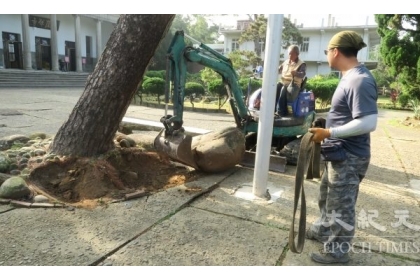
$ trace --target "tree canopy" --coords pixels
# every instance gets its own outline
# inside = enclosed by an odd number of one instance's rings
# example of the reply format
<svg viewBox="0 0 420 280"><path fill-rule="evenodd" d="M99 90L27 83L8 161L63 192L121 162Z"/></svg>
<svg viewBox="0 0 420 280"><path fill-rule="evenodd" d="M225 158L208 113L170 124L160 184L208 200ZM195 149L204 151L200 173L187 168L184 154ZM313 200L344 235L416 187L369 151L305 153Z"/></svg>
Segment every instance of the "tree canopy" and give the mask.
<svg viewBox="0 0 420 280"><path fill-rule="evenodd" d="M403 93L412 97L420 98L420 32L419 27L420 14L411 14L376 14L375 19L378 24L378 33L382 39L381 43L380 52L384 62L389 68L391 74L397 77L402 89Z"/></svg>
<svg viewBox="0 0 420 280"><path fill-rule="evenodd" d="M255 51L258 57L261 57L261 52L260 41L265 43L266 39L267 23L267 19L264 15L260 14L255 14L253 15L249 15L251 22L248 27L241 35L239 39L239 43L250 41L254 41ZM293 43L301 44L303 39L298 29L289 19L285 17L283 21L283 29L281 35L282 36L283 48L286 48Z"/></svg>
<svg viewBox="0 0 420 280"><path fill-rule="evenodd" d="M395 75L391 75L389 69L389 67L384 64L383 59L379 54L378 60L378 64L376 68L371 71L371 72L374 77L378 87L384 87L389 88L387 87L392 87L393 82L395 82Z"/></svg>
<svg viewBox="0 0 420 280"><path fill-rule="evenodd" d="M176 31L183 30L186 34L199 41L206 44L216 43L218 38L218 26L207 21L204 15L183 15L177 14L172 23L169 31L166 35L157 49L149 67L150 70L161 70L166 68L166 57L167 51L174 35ZM186 37L186 42L190 41ZM195 43L194 41L189 43Z"/></svg>

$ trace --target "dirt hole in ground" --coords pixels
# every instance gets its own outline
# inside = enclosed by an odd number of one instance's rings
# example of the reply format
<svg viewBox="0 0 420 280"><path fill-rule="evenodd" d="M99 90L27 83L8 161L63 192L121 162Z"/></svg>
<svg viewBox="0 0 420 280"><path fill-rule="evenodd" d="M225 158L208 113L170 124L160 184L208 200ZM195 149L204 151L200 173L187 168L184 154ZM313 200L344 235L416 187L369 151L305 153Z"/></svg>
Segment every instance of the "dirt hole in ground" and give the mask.
<svg viewBox="0 0 420 280"><path fill-rule="evenodd" d="M196 179L201 175L197 172L186 166L161 158L156 152L146 151L136 148L119 148L97 159L89 158L64 158L46 162L34 168L29 177L30 184L34 187L36 191L60 202L80 207L91 208L117 200L124 199L126 195L143 190L147 193L152 193L183 184Z"/></svg>

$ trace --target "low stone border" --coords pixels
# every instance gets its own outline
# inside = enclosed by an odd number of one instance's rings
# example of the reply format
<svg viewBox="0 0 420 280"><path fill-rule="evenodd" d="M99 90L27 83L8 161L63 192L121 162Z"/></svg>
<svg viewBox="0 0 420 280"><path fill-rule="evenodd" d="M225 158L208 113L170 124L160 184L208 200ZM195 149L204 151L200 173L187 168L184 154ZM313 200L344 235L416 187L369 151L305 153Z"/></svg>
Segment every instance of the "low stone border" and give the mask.
<svg viewBox="0 0 420 280"><path fill-rule="evenodd" d="M12 206L19 208L64 208L66 205L62 203L34 203L22 201L14 200L10 199L6 199L0 198L0 204L9 204Z"/></svg>
<svg viewBox="0 0 420 280"><path fill-rule="evenodd" d="M67 205L64 203L35 203L9 199L0 198L0 204L10 205L17 208L63 208L68 207L66 206L72 207L71 205ZM131 193L125 195L123 199L113 200L109 203L116 203L134 199L143 197L149 195L150 193L143 190L142 190Z"/></svg>
<svg viewBox="0 0 420 280"><path fill-rule="evenodd" d="M138 198L146 196L150 194L150 193L143 190L141 190L129 194L125 194L124 198L120 199L113 200L109 203L116 203L121 202Z"/></svg>

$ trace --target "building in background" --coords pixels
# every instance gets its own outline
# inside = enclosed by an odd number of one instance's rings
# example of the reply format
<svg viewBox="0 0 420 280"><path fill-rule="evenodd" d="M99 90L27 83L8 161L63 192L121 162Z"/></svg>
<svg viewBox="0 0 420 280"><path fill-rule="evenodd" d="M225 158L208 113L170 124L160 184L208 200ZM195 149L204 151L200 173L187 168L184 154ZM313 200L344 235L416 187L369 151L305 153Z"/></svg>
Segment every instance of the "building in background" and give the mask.
<svg viewBox="0 0 420 280"><path fill-rule="evenodd" d="M307 76L310 78L316 75L323 75L335 72L339 75L337 71L330 68L324 51L333 35L343 30L351 30L360 34L367 45L367 47L358 52L358 60L370 69L375 69L377 65L377 53L380 42L380 38L377 32L377 25L368 25L368 18L365 25L338 26L333 17L329 14L327 24L323 19L319 27L304 27L302 23L298 25L294 22L298 28L303 38L303 42L300 46L300 58L307 63ZM238 20L236 26L220 26L220 32L224 37L224 54L226 55L235 50L243 50L254 51L254 42L245 42L239 45L239 39L243 31L248 27L251 22L250 20ZM284 58L280 58L280 63L288 57L287 48L283 48L282 53ZM265 59L264 46L264 42L260 42L261 54L261 58Z"/></svg>
<svg viewBox="0 0 420 280"><path fill-rule="evenodd" d="M94 67L104 48L117 22L119 15L106 15L83 14L73 15L67 14L61 15L29 14L0 14L0 30L2 38L2 42L0 45L0 68L9 69L38 70L87 72L93 71Z"/></svg>

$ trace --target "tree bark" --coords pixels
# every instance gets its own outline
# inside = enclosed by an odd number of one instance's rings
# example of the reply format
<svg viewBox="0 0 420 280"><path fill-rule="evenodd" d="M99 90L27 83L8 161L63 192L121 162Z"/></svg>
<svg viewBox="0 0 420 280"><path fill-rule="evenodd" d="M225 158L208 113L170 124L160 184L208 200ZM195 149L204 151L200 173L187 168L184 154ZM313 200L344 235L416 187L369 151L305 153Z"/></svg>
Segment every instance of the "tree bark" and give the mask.
<svg viewBox="0 0 420 280"><path fill-rule="evenodd" d="M88 77L84 92L73 109L67 121L63 124L54 138L50 151L59 155L84 156L88 157L102 154L114 148L113 138L121 122L152 57L160 42L167 33L175 15L121 15L115 28L92 74Z"/></svg>

